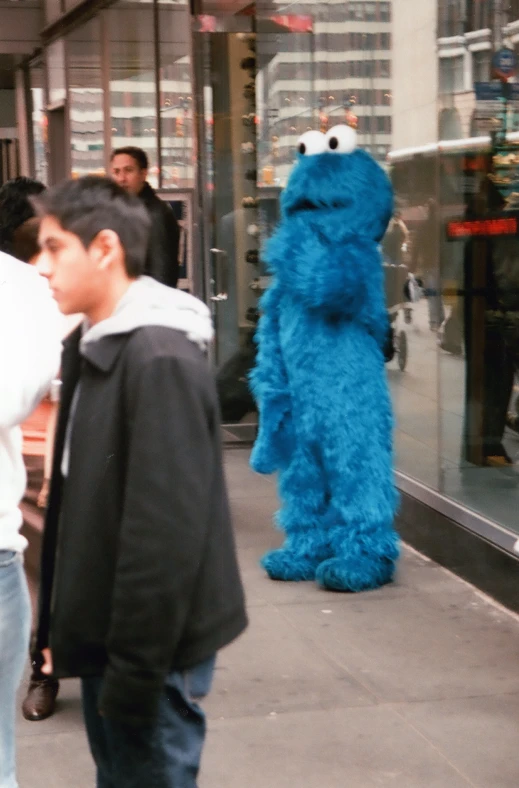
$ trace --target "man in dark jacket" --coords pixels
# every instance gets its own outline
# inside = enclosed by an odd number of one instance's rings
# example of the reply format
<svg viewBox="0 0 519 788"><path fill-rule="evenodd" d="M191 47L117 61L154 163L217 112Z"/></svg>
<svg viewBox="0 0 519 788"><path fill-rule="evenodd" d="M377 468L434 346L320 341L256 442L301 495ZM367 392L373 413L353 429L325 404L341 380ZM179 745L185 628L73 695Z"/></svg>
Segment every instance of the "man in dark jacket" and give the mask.
<svg viewBox="0 0 519 788"><path fill-rule="evenodd" d="M98 769L98 786L114 788L194 788L205 730L203 714L196 700L209 692L216 652L239 635L247 623L222 468L217 395L204 350L213 336L208 308L194 297L139 275L143 268L150 219L140 202L108 179L89 176L50 189L38 202L41 215L39 272L46 276L62 312L86 314L85 323L66 340L62 363L62 393L43 549L37 641L47 660L44 669L59 677L81 676L84 714L92 753Z"/></svg>
<svg viewBox="0 0 519 788"><path fill-rule="evenodd" d="M146 152L138 147L126 146L114 150L111 156L111 177L128 193L138 196L147 208L152 222L145 269L144 273L171 287L176 287L178 281L179 263L178 259L180 231L178 223L170 206L158 197L153 189L147 181L149 164Z"/></svg>

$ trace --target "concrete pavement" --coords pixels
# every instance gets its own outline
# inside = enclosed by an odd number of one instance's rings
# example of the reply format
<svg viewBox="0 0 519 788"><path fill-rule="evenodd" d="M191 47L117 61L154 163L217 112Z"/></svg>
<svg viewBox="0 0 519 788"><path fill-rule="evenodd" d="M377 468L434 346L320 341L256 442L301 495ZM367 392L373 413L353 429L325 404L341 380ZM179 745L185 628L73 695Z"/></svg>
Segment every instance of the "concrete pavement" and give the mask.
<svg viewBox="0 0 519 788"><path fill-rule="evenodd" d="M396 785L400 788L516 788L519 784L518 732L519 682L519 620L493 604L469 586L412 551L405 552L396 584L379 591L354 596L325 593L311 584L281 584L267 580L256 562L263 552L280 541L269 523L277 504L274 482L250 473L245 450L227 451L226 461L240 555L252 624L244 636L220 655L214 690L206 704L209 720L209 731L199 788L365 788ZM77 681L63 682L58 714L42 723L19 722L18 739L20 788L93 788L94 774L82 725Z"/></svg>

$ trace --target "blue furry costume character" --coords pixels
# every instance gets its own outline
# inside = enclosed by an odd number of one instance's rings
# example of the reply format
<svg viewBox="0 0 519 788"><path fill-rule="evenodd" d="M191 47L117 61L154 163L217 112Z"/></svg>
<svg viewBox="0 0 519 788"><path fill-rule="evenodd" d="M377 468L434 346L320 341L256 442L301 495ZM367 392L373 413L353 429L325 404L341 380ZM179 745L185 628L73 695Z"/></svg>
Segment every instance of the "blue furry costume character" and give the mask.
<svg viewBox="0 0 519 788"><path fill-rule="evenodd" d="M250 378L260 412L260 427L250 462L256 472L268 474L278 470L282 507L276 518L286 537L282 547L265 555L261 562L272 579L296 581L316 579L323 588L353 592L376 588L392 580L400 548L393 524L397 500L392 467L392 413L382 353L388 330L382 263L379 246L393 211L392 189L385 172L368 153L356 149L356 132L348 126L336 126L325 135L311 130L299 140L299 156L281 200L282 222L267 245L265 258L274 279L261 304L262 315L258 330L258 359Z"/></svg>

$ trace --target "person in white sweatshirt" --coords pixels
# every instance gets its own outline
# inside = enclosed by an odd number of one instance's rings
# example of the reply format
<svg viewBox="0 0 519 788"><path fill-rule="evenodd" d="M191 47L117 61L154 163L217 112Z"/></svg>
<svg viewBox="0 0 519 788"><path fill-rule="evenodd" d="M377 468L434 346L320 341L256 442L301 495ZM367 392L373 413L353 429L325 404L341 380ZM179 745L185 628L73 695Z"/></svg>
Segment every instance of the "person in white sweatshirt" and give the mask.
<svg viewBox="0 0 519 788"><path fill-rule="evenodd" d="M20 531L22 516L19 506L26 487L26 474L22 453L22 436L20 425L31 413L48 390L59 369L61 346L62 319L47 283L34 268L0 251L0 788L16 788L14 732L16 692L22 676L30 635L30 601L23 566L23 553L27 543Z"/></svg>

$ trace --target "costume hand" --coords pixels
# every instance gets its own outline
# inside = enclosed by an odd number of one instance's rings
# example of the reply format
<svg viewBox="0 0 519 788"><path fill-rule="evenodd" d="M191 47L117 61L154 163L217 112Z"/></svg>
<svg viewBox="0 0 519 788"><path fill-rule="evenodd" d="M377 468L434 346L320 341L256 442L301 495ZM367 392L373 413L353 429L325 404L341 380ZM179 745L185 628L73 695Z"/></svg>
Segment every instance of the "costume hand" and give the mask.
<svg viewBox="0 0 519 788"><path fill-rule="evenodd" d="M258 473L267 475L275 472L278 466L276 461L275 452L273 452L267 440L262 436L260 431L260 434L254 445L251 455L250 464L253 470Z"/></svg>
<svg viewBox="0 0 519 788"><path fill-rule="evenodd" d="M45 675L51 676L53 673L53 668L52 653L49 648L42 649L42 655L44 659L44 663L40 671Z"/></svg>

